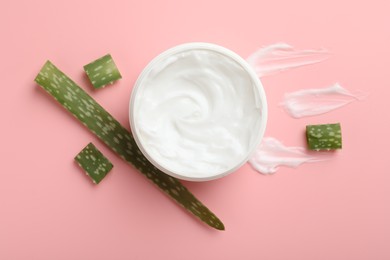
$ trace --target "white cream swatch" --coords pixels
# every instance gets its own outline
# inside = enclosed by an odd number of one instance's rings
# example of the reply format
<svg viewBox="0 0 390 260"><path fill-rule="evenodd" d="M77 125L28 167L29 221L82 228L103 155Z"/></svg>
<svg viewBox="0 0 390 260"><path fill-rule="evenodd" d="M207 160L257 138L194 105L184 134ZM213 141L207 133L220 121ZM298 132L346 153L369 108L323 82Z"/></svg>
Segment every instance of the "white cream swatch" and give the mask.
<svg viewBox="0 0 390 260"><path fill-rule="evenodd" d="M267 175L275 173L278 170L279 166L285 166L294 168L304 163L321 161L325 160L329 158L329 153L318 153L318 155L311 155L305 148L301 147L290 147L283 145L283 143L276 139L272 137L264 137L262 142L253 155L249 160L250 165L257 171L263 174Z"/></svg>
<svg viewBox="0 0 390 260"><path fill-rule="evenodd" d="M359 91L350 91L344 88L337 83L336 83L326 88L312 89L305 89L290 93L286 93L284 97L282 104L286 112L295 118L299 118L307 116L311 116L326 113L341 107L350 103L354 101L363 99L366 95Z"/></svg>
<svg viewBox="0 0 390 260"><path fill-rule="evenodd" d="M139 139L140 145L156 164L174 176L191 180L205 180L221 174L245 162L250 151L254 149L259 140L259 132L263 124L265 124L262 110L263 106L259 98L259 90L245 69L237 60L222 52L211 49L190 48L180 51L173 52L153 63L137 90L133 108L134 113L132 126Z"/></svg>
<svg viewBox="0 0 390 260"><path fill-rule="evenodd" d="M258 50L252 54L247 58L247 62L254 68L258 76L262 77L271 75L294 68L321 62L325 60L329 57L329 52L325 49L299 50L294 49L291 45L284 43L276 43L271 45L263 47Z"/></svg>

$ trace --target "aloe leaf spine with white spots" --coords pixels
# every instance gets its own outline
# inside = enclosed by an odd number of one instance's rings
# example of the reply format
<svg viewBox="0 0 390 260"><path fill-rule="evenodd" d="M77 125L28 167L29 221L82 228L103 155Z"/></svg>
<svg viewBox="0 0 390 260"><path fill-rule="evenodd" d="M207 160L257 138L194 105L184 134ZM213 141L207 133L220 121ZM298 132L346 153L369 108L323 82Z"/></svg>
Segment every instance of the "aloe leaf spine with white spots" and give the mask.
<svg viewBox="0 0 390 260"><path fill-rule="evenodd" d="M125 128L91 97L73 81L62 72L49 61L47 61L35 79L36 82L93 133L123 159L135 167L140 173L144 175L181 206L210 226L219 230L224 230L224 224L204 205L178 180L164 173L151 164L145 157L140 150L130 132Z"/></svg>

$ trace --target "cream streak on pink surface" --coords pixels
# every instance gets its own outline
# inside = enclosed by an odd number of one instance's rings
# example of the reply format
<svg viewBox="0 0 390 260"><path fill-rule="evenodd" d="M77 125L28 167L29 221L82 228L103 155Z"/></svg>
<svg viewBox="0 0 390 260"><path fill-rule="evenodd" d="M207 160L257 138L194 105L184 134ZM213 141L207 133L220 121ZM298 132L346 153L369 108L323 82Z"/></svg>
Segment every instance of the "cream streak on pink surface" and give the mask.
<svg viewBox="0 0 390 260"><path fill-rule="evenodd" d="M328 154L322 153L312 154L302 147L285 146L282 142L272 137L265 137L262 142L249 161L250 165L256 170L261 173L266 175L275 173L280 166L284 166L291 167L295 168L304 163L321 161L325 160L329 158Z"/></svg>
<svg viewBox="0 0 390 260"><path fill-rule="evenodd" d="M344 106L354 101L364 99L367 95L359 91L350 91L344 88L337 83L336 83L326 88L310 89L304 89L294 92L285 94L282 104L286 112L294 118L298 118L317 115L329 112Z"/></svg>
<svg viewBox="0 0 390 260"><path fill-rule="evenodd" d="M247 62L254 68L259 77L262 77L276 74L283 71L308 65L318 63L328 58L329 52L325 49L297 50L289 44L285 43L276 43L261 48L252 54L247 58Z"/></svg>

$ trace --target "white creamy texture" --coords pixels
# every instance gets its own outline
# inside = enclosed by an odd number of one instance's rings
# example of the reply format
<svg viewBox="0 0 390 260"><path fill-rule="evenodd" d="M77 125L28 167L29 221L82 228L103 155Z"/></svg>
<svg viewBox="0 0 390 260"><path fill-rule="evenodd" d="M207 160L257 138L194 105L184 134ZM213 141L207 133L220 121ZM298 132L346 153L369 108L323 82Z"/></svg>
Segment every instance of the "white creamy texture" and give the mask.
<svg viewBox="0 0 390 260"><path fill-rule="evenodd" d="M328 58L329 52L325 49L299 50L294 49L292 46L286 43L276 43L261 48L252 54L247 58L247 62L254 68L257 73L259 77L262 77L276 74L287 70L321 62Z"/></svg>
<svg viewBox="0 0 390 260"><path fill-rule="evenodd" d="M337 83L326 88L312 89L305 89L290 93L286 93L282 104L284 108L288 114L295 118L299 118L307 116L311 116L326 113L341 107L350 103L354 101L363 99L366 95L359 91L349 91Z"/></svg>
<svg viewBox="0 0 390 260"><path fill-rule="evenodd" d="M258 90L253 83L247 71L239 64L231 58L217 52L199 49L180 52L169 57L163 62L155 63L153 68L144 79L138 89L137 97L134 102L134 120L139 138L146 152L160 165L174 173L185 174L189 177L205 177L218 174L230 169L243 162L257 140L262 121Z"/></svg>
<svg viewBox="0 0 390 260"><path fill-rule="evenodd" d="M257 149L252 157L249 161L250 165L256 170L261 173L266 175L275 173L281 165L283 166L295 168L304 163L322 161L330 158L330 154L324 153L318 153L314 154L314 152L311 153L306 149L302 147L290 147L283 145L283 143L276 139L272 137L264 137L262 142Z"/></svg>

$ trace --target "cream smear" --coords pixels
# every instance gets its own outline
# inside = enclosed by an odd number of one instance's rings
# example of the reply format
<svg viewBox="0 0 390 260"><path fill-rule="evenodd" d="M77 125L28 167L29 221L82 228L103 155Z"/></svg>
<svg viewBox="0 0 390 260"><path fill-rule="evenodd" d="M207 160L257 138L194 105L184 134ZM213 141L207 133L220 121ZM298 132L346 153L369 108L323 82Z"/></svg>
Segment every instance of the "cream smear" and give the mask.
<svg viewBox="0 0 390 260"><path fill-rule="evenodd" d="M137 133L141 147L155 165L174 176L186 179L199 178L208 178L232 169L246 162L250 153L260 143L259 133L264 131L261 125L265 124L264 105L261 101L259 88L252 80L257 77L253 71L253 78L248 73L247 69L234 59L220 52L204 49L191 49L172 54L153 63L151 68L139 83L136 95L133 101L133 123L132 127Z"/></svg>
<svg viewBox="0 0 390 260"><path fill-rule="evenodd" d="M337 83L326 88L312 89L305 89L290 93L286 93L284 97L282 104L286 112L290 115L295 118L299 118L307 116L311 116L326 113L341 107L350 103L354 101L363 99L366 95L359 91L350 91L344 88Z"/></svg>
<svg viewBox="0 0 390 260"><path fill-rule="evenodd" d="M329 52L325 49L302 50L298 50L294 49L291 45L284 43L277 43L261 48L252 54L247 58L247 62L254 68L257 73L259 77L262 77L271 75L291 69L316 63L318 63L328 58Z"/></svg>
<svg viewBox="0 0 390 260"><path fill-rule="evenodd" d="M292 167L294 168L304 163L322 161L328 159L330 156L324 153L316 155L311 155L305 148L301 147L290 147L286 146L278 140L272 137L265 137L253 155L249 160L250 165L257 171L261 173L266 175L275 173L281 165L282 166Z"/></svg>

